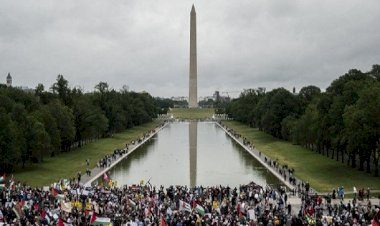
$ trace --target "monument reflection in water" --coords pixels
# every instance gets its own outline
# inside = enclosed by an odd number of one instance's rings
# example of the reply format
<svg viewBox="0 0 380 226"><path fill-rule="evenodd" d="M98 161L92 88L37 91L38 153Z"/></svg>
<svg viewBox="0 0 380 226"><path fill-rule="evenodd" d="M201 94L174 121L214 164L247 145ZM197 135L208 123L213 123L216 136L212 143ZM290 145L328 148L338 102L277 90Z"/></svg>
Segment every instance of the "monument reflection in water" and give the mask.
<svg viewBox="0 0 380 226"><path fill-rule="evenodd" d="M190 186L192 187L196 185L197 173L197 122L195 122L191 121L189 124L189 149L190 169Z"/></svg>
<svg viewBox="0 0 380 226"><path fill-rule="evenodd" d="M126 159L122 161L110 171L110 177L117 182L118 186L126 184L128 185L137 184L143 179L145 183L149 180L151 184L156 186L181 185L193 186L198 185L208 186L215 185L227 185L235 187L253 181L263 186L267 184L275 186L282 184L276 177L269 173L267 169L258 162L220 128L213 122L176 122L168 125L148 142L135 151Z"/></svg>

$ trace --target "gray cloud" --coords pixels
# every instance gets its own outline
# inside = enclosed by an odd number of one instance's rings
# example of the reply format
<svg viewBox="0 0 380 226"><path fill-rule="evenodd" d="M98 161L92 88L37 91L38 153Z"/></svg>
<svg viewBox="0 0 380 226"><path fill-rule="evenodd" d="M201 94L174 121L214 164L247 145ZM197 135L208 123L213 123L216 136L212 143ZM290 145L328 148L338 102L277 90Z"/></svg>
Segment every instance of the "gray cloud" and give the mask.
<svg viewBox="0 0 380 226"><path fill-rule="evenodd" d="M326 88L332 81L352 68L368 71L372 65L380 63L380 50L377 46L380 35L378 24L380 20L380 2L376 0L369 0L364 3L354 0L340 1L314 0L310 1L294 0L277 1L255 0L229 1L225 0L209 1L132 0L128 1L78 1L72 0L64 1L36 0L12 1L0 0L0 72L4 78L9 71L13 75L14 85L34 87L41 82L48 88L53 84L58 74L63 74L72 86L79 86L90 91L100 81L108 82L112 88L119 89L125 84L135 91L145 90L155 96L186 96L188 92L189 24L190 7L194 2L197 12L198 56L198 84L200 96L210 95L216 90L233 91L264 86L268 89L283 87L290 89L294 86L299 90L303 86L311 84Z"/></svg>

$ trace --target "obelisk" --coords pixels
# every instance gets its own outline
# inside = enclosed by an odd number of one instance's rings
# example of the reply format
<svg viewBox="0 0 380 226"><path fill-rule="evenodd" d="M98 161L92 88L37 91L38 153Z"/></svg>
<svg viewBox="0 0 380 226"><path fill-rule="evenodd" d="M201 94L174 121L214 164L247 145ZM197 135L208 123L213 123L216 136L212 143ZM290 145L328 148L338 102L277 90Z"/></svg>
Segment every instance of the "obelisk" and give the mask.
<svg viewBox="0 0 380 226"><path fill-rule="evenodd" d="M198 107L197 94L197 57L196 36L196 14L194 5L193 5L191 10L190 17L190 55L189 76L189 108L196 108Z"/></svg>

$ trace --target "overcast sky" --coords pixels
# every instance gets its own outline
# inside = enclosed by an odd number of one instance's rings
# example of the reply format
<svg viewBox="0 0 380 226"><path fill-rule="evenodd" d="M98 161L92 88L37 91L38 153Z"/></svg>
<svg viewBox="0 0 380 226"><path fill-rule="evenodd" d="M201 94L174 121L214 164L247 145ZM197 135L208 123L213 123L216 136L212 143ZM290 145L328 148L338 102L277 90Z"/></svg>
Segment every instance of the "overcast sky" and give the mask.
<svg viewBox="0 0 380 226"><path fill-rule="evenodd" d="M112 89L120 90L124 84L134 91L146 91L155 97L188 96L189 38L190 16L191 5L195 4L197 16L198 72L198 96L212 95L215 90L230 92L231 96L239 94L234 92L249 88L265 87L269 90L274 88L283 87L291 90L294 85L298 90L304 86L312 84L324 89L336 78L353 68L368 72L373 64L380 64L380 0L298 0L241 0L237 1L225 0L115 0L111 1L105 0L67 0L63 1L41 0L0 0L0 74L3 78L0 82L4 83L8 71L13 76L13 86L27 86L33 88L40 82L48 88L54 83L58 74L63 74L71 87L78 86L87 91L92 91L95 85L101 81L107 82Z"/></svg>

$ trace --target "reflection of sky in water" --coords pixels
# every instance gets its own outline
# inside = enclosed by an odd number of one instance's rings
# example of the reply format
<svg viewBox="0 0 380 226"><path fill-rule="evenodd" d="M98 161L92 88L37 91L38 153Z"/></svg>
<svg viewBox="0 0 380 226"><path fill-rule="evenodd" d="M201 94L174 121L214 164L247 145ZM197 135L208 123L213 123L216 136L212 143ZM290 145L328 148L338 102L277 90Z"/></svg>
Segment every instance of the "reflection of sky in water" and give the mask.
<svg viewBox="0 0 380 226"><path fill-rule="evenodd" d="M120 162L117 166L110 170L111 178L117 181L118 185L138 183L142 180L147 181L149 178L152 185L188 185L192 184L201 185L223 185L236 186L254 181L260 185L271 184L278 184L279 182L275 177L267 172L266 168L259 163L242 148L226 135L225 132L212 122L199 122L196 124L189 124L197 122L182 122L180 123L172 123L167 126L148 142L138 149L126 159ZM192 141L194 147L198 148L195 150L190 150L189 141Z"/></svg>

